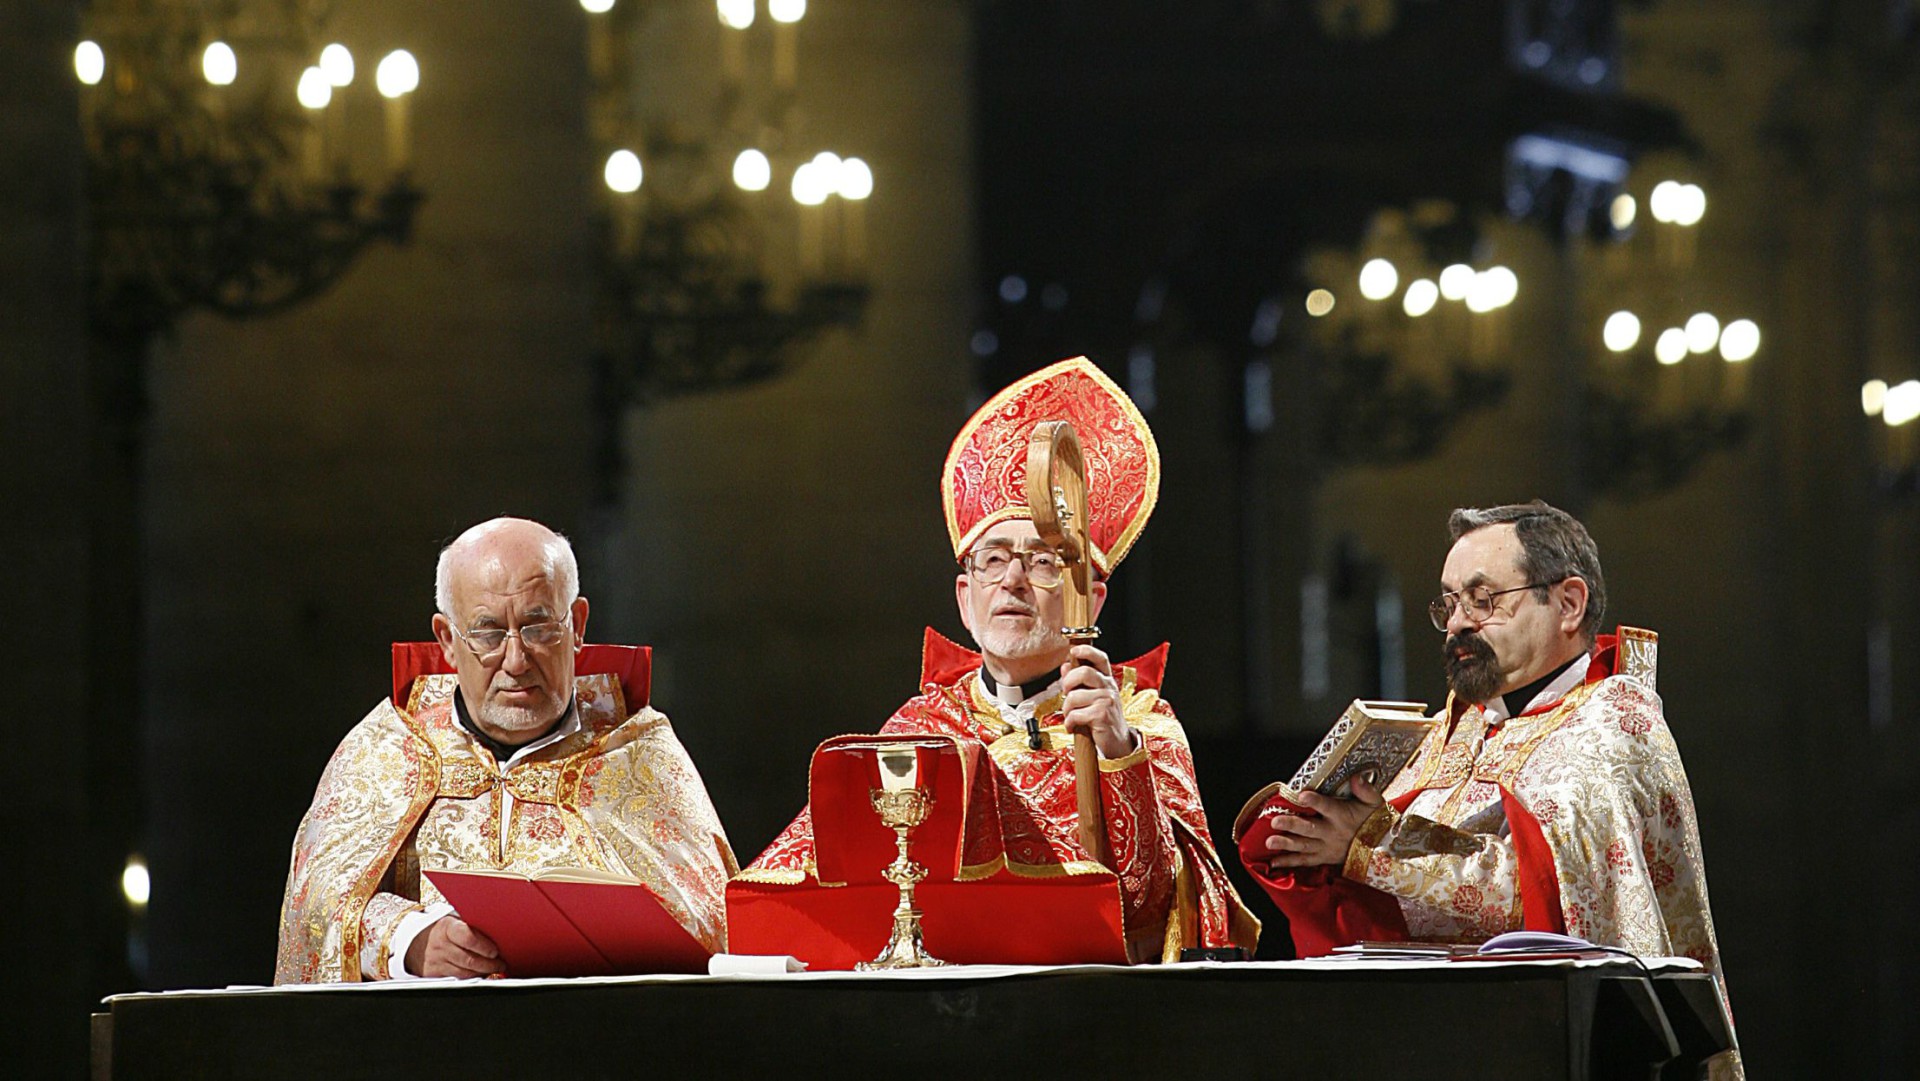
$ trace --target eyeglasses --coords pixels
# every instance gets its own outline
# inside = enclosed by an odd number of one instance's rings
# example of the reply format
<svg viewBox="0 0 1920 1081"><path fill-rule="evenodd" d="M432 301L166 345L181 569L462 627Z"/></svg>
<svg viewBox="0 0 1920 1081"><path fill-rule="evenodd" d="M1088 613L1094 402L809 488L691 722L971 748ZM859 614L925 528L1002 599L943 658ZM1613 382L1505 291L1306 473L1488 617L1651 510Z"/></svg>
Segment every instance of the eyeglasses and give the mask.
<svg viewBox="0 0 1920 1081"><path fill-rule="evenodd" d="M524 625L513 631L497 628L484 628L468 632L454 629L453 633L463 641L474 655L485 663L503 655L508 637L517 637L525 651L545 650L561 643L571 631L570 621L554 620Z"/></svg>
<svg viewBox="0 0 1920 1081"><path fill-rule="evenodd" d="M1495 608L1495 598L1507 594L1559 584L1555 582L1532 583L1492 592L1482 585L1443 594L1430 601L1428 609L1432 625L1444 633L1456 608L1464 607L1467 620L1478 625L1493 615Z"/></svg>
<svg viewBox="0 0 1920 1081"><path fill-rule="evenodd" d="M1003 580L1014 562L1018 561L1023 565L1027 579L1034 585L1041 588L1054 588L1060 584L1065 565L1064 559L1055 551L1045 548L1017 551L1009 547L995 545L977 549L960 560L977 584L984 586L995 585Z"/></svg>

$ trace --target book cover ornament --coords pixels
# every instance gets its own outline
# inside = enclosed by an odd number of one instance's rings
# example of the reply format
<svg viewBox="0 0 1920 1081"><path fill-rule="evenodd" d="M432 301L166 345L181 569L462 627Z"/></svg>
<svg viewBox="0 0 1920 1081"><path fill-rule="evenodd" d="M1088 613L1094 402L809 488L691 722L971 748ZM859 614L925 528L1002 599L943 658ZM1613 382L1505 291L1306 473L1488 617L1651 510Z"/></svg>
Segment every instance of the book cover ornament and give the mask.
<svg viewBox="0 0 1920 1081"><path fill-rule="evenodd" d="M1297 792L1309 789L1340 798L1350 798L1352 778L1365 777L1376 789L1384 789L1412 759L1436 722L1426 716L1424 703L1355 700L1285 786Z"/></svg>

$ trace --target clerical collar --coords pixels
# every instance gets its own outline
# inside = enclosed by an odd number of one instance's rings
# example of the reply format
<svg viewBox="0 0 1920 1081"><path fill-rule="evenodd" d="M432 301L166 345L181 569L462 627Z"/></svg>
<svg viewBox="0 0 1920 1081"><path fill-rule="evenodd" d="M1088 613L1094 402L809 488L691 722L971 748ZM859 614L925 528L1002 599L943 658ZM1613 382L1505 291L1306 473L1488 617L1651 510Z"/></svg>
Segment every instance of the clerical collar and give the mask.
<svg viewBox="0 0 1920 1081"><path fill-rule="evenodd" d="M464 702L464 696L457 688L452 697L457 718L461 726L492 754L496 762L504 767L515 758L552 743L576 730L579 726L574 700L570 698L566 708L554 724L542 734L520 744L508 744L495 739L479 728L472 719Z"/></svg>
<svg viewBox="0 0 1920 1081"><path fill-rule="evenodd" d="M1033 700L1051 690L1061 679L1057 670L1051 670L1031 681L1016 686L998 684L984 665L979 670L979 677L989 697L1009 708L1017 707L1026 702Z"/></svg>
<svg viewBox="0 0 1920 1081"><path fill-rule="evenodd" d="M1584 676L1588 657L1584 653L1525 686L1493 699L1486 704L1485 712L1490 723L1498 723L1524 712L1539 700L1554 701L1573 689Z"/></svg>

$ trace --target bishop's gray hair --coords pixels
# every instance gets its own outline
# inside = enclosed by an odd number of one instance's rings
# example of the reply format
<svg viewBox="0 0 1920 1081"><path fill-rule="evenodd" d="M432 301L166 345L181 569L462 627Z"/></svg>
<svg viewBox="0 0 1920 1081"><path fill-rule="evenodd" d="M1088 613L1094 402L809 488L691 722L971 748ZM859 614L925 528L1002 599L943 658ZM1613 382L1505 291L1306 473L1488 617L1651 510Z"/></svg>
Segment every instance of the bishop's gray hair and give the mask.
<svg viewBox="0 0 1920 1081"><path fill-rule="evenodd" d="M471 527L441 550L437 561L435 585L435 602L437 610L450 619L454 618L452 592L452 569L456 550L472 545L498 529L523 520L510 518L496 518ZM568 539L557 531L549 530L550 537L543 546L546 559L546 572L558 583L562 610L568 609L579 595L579 575L577 559Z"/></svg>
<svg viewBox="0 0 1920 1081"><path fill-rule="evenodd" d="M1482 508L1457 508L1451 512L1448 524L1450 535L1456 541L1466 534L1493 525L1512 524L1522 548L1519 569L1529 583L1541 583L1534 593L1543 601L1548 597L1547 586L1572 576L1581 577L1588 587L1588 599L1580 630L1590 645L1599 631L1606 607L1606 590L1597 547L1583 524L1565 512L1537 499L1529 503Z"/></svg>

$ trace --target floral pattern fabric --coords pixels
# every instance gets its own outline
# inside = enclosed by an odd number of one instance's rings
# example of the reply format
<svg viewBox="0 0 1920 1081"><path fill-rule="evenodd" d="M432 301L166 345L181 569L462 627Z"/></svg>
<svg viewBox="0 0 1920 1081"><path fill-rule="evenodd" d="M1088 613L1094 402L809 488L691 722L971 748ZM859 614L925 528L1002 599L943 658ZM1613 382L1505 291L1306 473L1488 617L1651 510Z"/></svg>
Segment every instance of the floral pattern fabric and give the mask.
<svg viewBox="0 0 1920 1081"><path fill-rule="evenodd" d="M645 883L696 938L716 952L725 946L724 888L738 866L700 777L665 716L647 706L628 716L614 676L585 676L575 680L581 729L503 770L454 717L455 676L439 675L419 678L406 711L385 700L349 733L324 772L312 805L296 833L282 916L276 983L351 981L384 977L388 943L401 917L442 900L421 867L506 869L528 873L545 868L582 867L625 873ZM381 962L363 971L363 947L372 943Z"/></svg>
<svg viewBox="0 0 1920 1081"><path fill-rule="evenodd" d="M1597 943L1620 946L1645 956L1689 956L1721 976L1694 807L1678 748L1663 718L1659 696L1634 679L1616 676L1578 687L1552 707L1490 726L1479 707L1468 707L1452 725L1439 725L1421 751L1384 794L1393 802L1413 794L1403 813L1386 807L1363 827L1350 851L1344 874L1397 898L1411 936L1419 939L1475 942L1523 926L1520 860L1509 818L1516 808L1537 823L1550 855L1565 932Z"/></svg>

